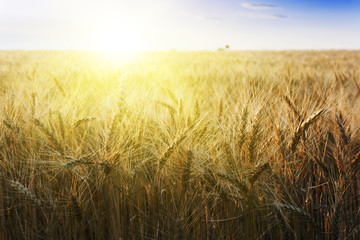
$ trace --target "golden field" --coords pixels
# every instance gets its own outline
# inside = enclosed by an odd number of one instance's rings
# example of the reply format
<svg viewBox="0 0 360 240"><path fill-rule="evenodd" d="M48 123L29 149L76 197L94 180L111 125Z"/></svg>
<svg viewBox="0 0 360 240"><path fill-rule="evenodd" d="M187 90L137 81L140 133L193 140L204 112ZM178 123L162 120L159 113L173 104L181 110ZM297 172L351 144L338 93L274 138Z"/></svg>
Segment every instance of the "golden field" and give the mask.
<svg viewBox="0 0 360 240"><path fill-rule="evenodd" d="M2 51L0 57L0 239L273 239L360 239L359 181L360 137L360 51L301 51L263 52L259 51L177 52L143 53L124 59L114 59L94 52Z"/></svg>

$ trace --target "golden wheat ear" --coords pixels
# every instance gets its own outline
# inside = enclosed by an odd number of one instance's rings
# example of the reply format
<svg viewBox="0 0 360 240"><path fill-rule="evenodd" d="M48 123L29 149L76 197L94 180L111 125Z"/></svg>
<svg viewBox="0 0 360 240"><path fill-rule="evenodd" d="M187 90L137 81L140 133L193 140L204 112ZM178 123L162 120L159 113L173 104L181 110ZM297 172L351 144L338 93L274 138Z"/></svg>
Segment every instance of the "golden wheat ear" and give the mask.
<svg viewBox="0 0 360 240"><path fill-rule="evenodd" d="M303 220L303 221L312 223L315 227L316 225L315 219L308 213L308 212L301 208L297 206L289 204L277 203L276 202L276 206L280 208L282 210L290 214L292 214L298 218Z"/></svg>
<svg viewBox="0 0 360 240"><path fill-rule="evenodd" d="M61 143L57 138L53 132L43 124L40 120L36 119L33 119L33 122L38 128L45 136L52 145L53 145L54 149L54 150L58 151L61 155L65 155L65 151Z"/></svg>
<svg viewBox="0 0 360 240"><path fill-rule="evenodd" d="M42 201L35 196L31 191L22 184L20 182L12 180L9 180L12 187L29 199L33 201L36 205L40 206L42 205Z"/></svg>
<svg viewBox="0 0 360 240"><path fill-rule="evenodd" d="M326 111L325 109L321 109L306 119L295 131L290 144L290 147L293 153L294 152L296 151L296 148L299 142L301 137L303 134L309 127L312 124Z"/></svg>
<svg viewBox="0 0 360 240"><path fill-rule="evenodd" d="M294 103L290 100L290 98L285 95L284 94L283 99L288 106L290 108L298 122L301 122L302 118L302 117Z"/></svg>
<svg viewBox="0 0 360 240"><path fill-rule="evenodd" d="M340 119L339 115L335 113L336 122L338 126L341 133L341 136L346 146L348 143L349 145L350 139L346 133L345 127L342 120Z"/></svg>
<svg viewBox="0 0 360 240"><path fill-rule="evenodd" d="M270 169L270 164L267 162L263 164L258 166L253 170L248 179L248 180L252 186L260 176L265 170Z"/></svg>
<svg viewBox="0 0 360 240"><path fill-rule="evenodd" d="M181 142L182 141L185 139L187 131L186 130L182 132L176 138L169 146L166 150L161 156L158 161L158 171L162 171L161 170L164 166L168 159Z"/></svg>

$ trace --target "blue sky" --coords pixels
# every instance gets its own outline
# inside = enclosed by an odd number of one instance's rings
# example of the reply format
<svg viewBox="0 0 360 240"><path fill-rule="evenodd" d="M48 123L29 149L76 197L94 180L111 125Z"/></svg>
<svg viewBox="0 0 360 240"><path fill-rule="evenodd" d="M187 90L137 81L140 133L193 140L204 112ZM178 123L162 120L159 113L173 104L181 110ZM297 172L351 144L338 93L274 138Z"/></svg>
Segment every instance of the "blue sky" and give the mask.
<svg viewBox="0 0 360 240"><path fill-rule="evenodd" d="M300 1L292 0L244 0L122 0L0 0L0 49L76 49L117 50L121 51L132 50L166 50L174 48L181 50L214 50L227 44L234 49L360 49L360 0L327 1L323 0L304 0Z"/></svg>

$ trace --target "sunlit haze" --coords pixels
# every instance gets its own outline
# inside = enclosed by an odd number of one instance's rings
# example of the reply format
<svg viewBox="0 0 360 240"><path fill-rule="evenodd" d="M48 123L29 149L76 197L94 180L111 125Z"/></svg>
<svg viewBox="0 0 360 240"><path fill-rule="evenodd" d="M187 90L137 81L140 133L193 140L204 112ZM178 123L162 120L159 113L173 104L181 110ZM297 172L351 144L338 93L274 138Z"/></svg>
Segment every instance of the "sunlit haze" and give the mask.
<svg viewBox="0 0 360 240"><path fill-rule="evenodd" d="M229 44L231 49L360 49L360 1L329 1L261 0L257 1L247 0L158 0L154 1L140 0L100 0L1 0L0 5L0 49L83 49L112 51L171 50L215 50Z"/></svg>

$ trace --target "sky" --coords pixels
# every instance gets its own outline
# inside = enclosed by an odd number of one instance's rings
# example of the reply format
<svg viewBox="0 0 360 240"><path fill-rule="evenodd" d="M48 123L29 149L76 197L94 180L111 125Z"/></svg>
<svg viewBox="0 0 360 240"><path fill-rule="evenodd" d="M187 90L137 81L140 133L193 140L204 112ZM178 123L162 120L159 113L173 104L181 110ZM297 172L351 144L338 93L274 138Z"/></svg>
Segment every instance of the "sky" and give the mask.
<svg viewBox="0 0 360 240"><path fill-rule="evenodd" d="M22 49L26 50L39 49L64 50L68 49L117 51L162 50L215 50L229 44L230 49L237 50L324 49L360 49L360 0L258 0L119 0L0 0L0 49Z"/></svg>

